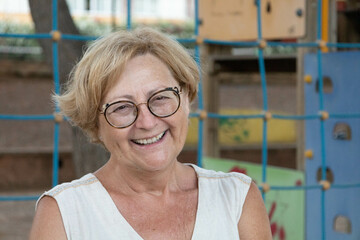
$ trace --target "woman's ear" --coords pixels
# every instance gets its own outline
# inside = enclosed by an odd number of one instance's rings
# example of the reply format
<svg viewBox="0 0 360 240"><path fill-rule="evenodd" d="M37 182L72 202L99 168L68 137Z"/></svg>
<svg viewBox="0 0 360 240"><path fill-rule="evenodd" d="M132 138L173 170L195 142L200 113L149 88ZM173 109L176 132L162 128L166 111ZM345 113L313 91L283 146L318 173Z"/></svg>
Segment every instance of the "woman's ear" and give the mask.
<svg viewBox="0 0 360 240"><path fill-rule="evenodd" d="M103 137L101 133L100 126L100 124L98 123L97 136L99 140L103 143Z"/></svg>
<svg viewBox="0 0 360 240"><path fill-rule="evenodd" d="M186 96L183 101L183 106L184 110L187 114L188 116L190 113L190 105L189 98L186 94Z"/></svg>

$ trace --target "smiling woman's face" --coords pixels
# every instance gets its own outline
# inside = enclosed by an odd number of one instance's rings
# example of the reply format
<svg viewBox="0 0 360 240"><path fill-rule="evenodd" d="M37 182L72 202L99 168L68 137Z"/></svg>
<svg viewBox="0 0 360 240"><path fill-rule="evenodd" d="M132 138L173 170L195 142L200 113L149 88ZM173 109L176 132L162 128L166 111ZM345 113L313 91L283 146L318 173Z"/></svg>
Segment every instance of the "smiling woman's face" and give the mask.
<svg viewBox="0 0 360 240"><path fill-rule="evenodd" d="M164 118L158 118L151 113L145 104L138 105L139 111L137 120L131 126L121 129L114 128L108 124L102 113L99 118L99 135L104 144L111 154L111 160L117 161L120 165L150 171L160 170L168 166L175 161L177 157L184 145L188 128L189 102L187 94L188 93L184 92L180 94L181 103L179 109L174 115ZM158 58L149 54L135 57L126 64L120 76L114 85L107 93L104 97L102 104L111 103L122 100L132 101L136 104L141 103L146 103L149 97L155 92L170 87L177 87L180 89L179 83L174 79L167 66Z"/></svg>

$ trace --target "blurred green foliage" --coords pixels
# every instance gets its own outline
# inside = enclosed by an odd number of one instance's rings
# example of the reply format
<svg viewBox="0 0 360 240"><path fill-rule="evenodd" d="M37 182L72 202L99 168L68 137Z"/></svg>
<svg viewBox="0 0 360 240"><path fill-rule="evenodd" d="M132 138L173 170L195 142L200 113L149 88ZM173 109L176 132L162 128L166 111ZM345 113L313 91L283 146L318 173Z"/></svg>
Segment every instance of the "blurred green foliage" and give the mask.
<svg viewBox="0 0 360 240"><path fill-rule="evenodd" d="M40 45L36 39L16 38L12 38L0 37L0 58L23 59L42 60ZM126 25L117 25L113 26L110 22L103 22L89 17L75 18L75 23L81 34L87 36L100 36L114 31L126 29ZM140 26L148 26L166 33L175 38L191 38L194 34L194 24L192 23L176 24L163 21L149 24L135 23L132 24L133 29ZM32 22L28 23L20 22L13 20L2 20L0 23L0 33L19 34L32 34L36 32ZM193 47L193 44L183 44L187 47ZM33 51L30 51L32 47Z"/></svg>
<svg viewBox="0 0 360 240"><path fill-rule="evenodd" d="M21 59L36 59L41 60L39 45L36 39L17 38L13 38L1 37L0 40L0 58ZM25 23L16 21L9 19L4 20L0 21L0 33L17 34L32 34L36 32L32 23ZM33 51L31 50L33 46Z"/></svg>
<svg viewBox="0 0 360 240"><path fill-rule="evenodd" d="M40 46L36 39L16 38L12 38L0 37L0 58L21 59L41 60L43 59ZM75 18L75 23L81 34L87 36L100 36L114 31L127 29L125 24L115 25L110 22L106 22L100 21L94 18L87 17ZM176 39L183 39L194 38L194 22L176 23L172 23L164 21L158 21L160 22L148 23L148 24L133 22L132 28L143 26L147 26L158 30L167 34ZM35 31L34 26L32 22L19 22L15 20L8 19L0 21L0 33L21 34L33 34ZM296 48L289 46L279 46L277 47L268 47L264 49L264 55L292 55L296 54ZM185 47L190 49L194 48L195 43L182 43ZM252 52L256 55L257 54L256 49Z"/></svg>

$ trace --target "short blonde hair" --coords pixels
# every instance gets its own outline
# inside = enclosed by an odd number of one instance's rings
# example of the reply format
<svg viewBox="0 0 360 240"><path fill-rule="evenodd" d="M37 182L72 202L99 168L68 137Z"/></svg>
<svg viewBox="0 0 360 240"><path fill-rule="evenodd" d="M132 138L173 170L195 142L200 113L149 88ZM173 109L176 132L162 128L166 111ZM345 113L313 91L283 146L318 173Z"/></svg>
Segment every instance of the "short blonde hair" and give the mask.
<svg viewBox="0 0 360 240"><path fill-rule="evenodd" d="M73 69L68 82L65 86L63 95L55 95L53 99L57 102L62 114L68 117L72 124L81 128L89 137L91 142L101 142L98 137L98 121L100 105L103 98L107 91L114 85L115 81L120 75L122 70L127 62L136 56L143 55L148 53L157 57L165 63L174 77L185 92L187 92L191 103L195 98L197 93L197 87L199 80L199 73L197 65L195 61L181 45L176 41L171 39L163 34L148 28L143 28L130 31L121 31L112 33L93 42L89 47L82 58Z"/></svg>

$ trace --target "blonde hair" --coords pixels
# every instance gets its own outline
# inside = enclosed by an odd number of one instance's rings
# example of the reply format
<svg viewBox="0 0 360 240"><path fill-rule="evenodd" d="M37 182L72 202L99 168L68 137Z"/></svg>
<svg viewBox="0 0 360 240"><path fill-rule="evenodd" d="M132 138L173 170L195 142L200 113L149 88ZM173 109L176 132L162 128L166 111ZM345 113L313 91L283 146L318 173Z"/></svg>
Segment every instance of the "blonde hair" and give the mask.
<svg viewBox="0 0 360 240"><path fill-rule="evenodd" d="M163 34L148 28L143 28L130 31L121 31L110 34L93 42L89 47L82 58L73 69L70 75L68 83L65 86L65 92L61 95L55 95L53 99L57 102L62 114L68 117L73 125L80 127L89 137L91 142L101 142L98 136L98 119L100 106L102 99L108 90L113 86L115 81L120 75L123 68L127 62L136 56L143 55L148 53L157 57L165 63L174 77L185 92L187 92L190 102L195 99L197 92L197 87L199 80L199 73L197 65L195 61L179 43L171 39Z"/></svg>

